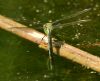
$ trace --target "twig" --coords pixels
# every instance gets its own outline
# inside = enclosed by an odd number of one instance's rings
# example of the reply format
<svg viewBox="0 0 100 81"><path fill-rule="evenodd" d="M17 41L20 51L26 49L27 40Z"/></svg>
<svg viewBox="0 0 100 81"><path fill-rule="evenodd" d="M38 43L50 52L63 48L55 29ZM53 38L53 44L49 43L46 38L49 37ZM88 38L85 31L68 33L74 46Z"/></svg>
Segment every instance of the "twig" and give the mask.
<svg viewBox="0 0 100 81"><path fill-rule="evenodd" d="M48 46L47 42L48 44L47 40L48 40L47 36L44 35L44 34L37 31L33 29L29 28L26 26L18 23L12 20L1 15L0 16L0 28L1 28L8 31L13 33L19 36L29 40L35 43L39 44L40 47L46 50L47 50L47 44ZM65 58L69 59L78 63L87 67L88 68L90 68L98 72L100 72L100 58L91 54L81 50L77 48L72 46L65 43L63 43L59 49L59 55ZM53 51L56 55L58 52L56 48L57 47L53 47Z"/></svg>

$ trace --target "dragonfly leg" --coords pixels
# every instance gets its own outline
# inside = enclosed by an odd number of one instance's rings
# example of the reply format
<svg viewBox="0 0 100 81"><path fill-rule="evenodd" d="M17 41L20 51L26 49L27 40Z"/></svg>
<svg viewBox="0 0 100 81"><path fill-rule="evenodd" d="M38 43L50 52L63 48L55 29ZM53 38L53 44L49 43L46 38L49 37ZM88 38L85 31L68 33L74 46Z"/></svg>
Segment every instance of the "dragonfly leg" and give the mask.
<svg viewBox="0 0 100 81"><path fill-rule="evenodd" d="M40 48L45 47L47 47L47 44L43 42L42 42L45 36L46 35L44 35L40 42L39 46Z"/></svg>

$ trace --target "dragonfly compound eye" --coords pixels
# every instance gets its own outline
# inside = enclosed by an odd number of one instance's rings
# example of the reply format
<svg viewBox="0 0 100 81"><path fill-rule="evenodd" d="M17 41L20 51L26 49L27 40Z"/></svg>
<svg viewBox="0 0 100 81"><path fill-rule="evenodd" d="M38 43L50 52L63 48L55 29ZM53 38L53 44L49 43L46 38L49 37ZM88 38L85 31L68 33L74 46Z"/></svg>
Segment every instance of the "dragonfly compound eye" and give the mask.
<svg viewBox="0 0 100 81"><path fill-rule="evenodd" d="M46 24L45 25L44 23L43 28L46 28Z"/></svg>

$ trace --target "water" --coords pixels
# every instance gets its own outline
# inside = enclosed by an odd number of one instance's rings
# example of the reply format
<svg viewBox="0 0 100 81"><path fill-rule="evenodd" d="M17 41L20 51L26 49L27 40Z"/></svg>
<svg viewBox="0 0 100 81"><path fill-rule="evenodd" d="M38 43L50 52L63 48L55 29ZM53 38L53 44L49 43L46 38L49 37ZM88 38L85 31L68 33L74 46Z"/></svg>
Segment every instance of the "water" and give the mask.
<svg viewBox="0 0 100 81"><path fill-rule="evenodd" d="M99 47L100 39L100 27L99 29L100 23L99 25L100 17L100 11L99 13L100 7L100 3L99 1L89 0L75 0L74 2L71 0L31 0L33 1L28 0L24 1L20 0L3 0L5 1L0 1L0 14L1 14L16 20L31 27L38 27L43 26L39 24L42 23L42 24L46 23L50 20L54 21L58 19L63 18L69 15L84 9L89 8L91 7L92 9L90 12L86 13L81 16L79 16L70 20L63 21L63 23L72 21L79 19L90 18L92 22L88 22L71 26L66 27L62 29L60 29L53 31L53 36L60 40L64 40L65 42L95 55L100 56L100 45ZM38 45L35 44L10 33L0 29L0 81L74 81L72 80L79 81L99 81L100 75L100 74L96 72L86 68L85 67L71 61L58 56L54 56L55 60L54 62L55 66L55 69L53 73L48 72L47 64L48 52L42 49L38 48ZM39 31L43 32L43 29Z"/></svg>

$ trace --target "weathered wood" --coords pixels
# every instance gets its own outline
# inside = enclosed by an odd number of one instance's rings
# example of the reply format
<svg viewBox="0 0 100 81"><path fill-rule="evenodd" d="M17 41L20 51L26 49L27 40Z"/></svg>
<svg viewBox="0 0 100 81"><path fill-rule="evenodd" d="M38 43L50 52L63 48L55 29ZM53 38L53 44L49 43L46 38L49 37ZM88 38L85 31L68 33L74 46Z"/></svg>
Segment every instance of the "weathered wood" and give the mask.
<svg viewBox="0 0 100 81"><path fill-rule="evenodd" d="M29 28L26 26L18 23L8 18L1 15L0 16L0 28L4 29L5 30L13 33L19 36L29 40L35 43L39 44L40 47L46 50L48 49L47 47L48 43L47 45L48 41L47 36L45 36L45 34L39 32L33 29ZM100 58L91 54L81 50L77 48L72 46L65 43L64 42L58 50L56 47L53 47L53 51L56 55L59 51L59 55L63 57L71 60L87 67L88 68L90 68L98 72L100 72Z"/></svg>

